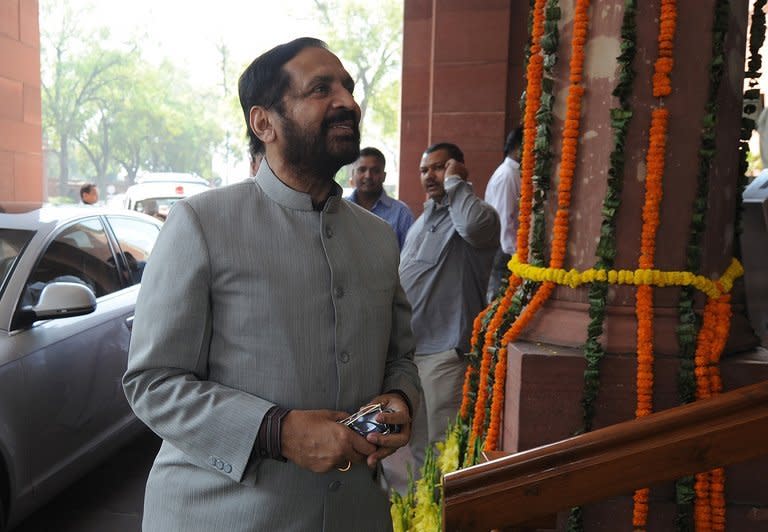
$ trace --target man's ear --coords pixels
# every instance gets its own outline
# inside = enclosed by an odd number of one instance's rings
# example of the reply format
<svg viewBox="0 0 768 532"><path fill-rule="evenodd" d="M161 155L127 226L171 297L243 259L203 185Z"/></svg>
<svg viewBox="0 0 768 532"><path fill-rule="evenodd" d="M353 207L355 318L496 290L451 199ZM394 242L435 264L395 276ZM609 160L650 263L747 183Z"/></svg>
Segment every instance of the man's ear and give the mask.
<svg viewBox="0 0 768 532"><path fill-rule="evenodd" d="M254 106L250 109L249 118L249 124L251 129L259 140L261 140L265 145L275 141L276 135L270 114L264 107L258 106Z"/></svg>

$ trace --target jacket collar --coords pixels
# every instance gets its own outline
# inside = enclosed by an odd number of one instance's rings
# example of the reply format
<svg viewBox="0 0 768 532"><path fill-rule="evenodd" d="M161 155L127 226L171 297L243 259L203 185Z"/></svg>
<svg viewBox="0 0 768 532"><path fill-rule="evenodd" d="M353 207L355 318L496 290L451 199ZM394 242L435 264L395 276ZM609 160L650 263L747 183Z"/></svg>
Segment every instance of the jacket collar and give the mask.
<svg viewBox="0 0 768 532"><path fill-rule="evenodd" d="M273 172L265 159L260 166L256 175L252 180L259 185L268 197L277 203L287 208L303 211L310 211L319 210L314 208L311 198L309 194L297 191L291 188L281 181ZM341 199L342 188L334 181L330 195L322 209L324 212L335 212L338 208L339 203Z"/></svg>

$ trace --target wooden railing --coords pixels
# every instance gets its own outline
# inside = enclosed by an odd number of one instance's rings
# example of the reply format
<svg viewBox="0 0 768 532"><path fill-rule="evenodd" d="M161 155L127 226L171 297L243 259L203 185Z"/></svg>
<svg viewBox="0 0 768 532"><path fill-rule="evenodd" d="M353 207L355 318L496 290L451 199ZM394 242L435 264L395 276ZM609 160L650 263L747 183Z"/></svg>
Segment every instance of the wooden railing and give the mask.
<svg viewBox="0 0 768 532"><path fill-rule="evenodd" d="M503 457L446 475L444 479L445 502L443 520L446 531L487 531L493 529L515 527L539 521L568 508L618 495L631 493L634 489L754 458L768 453L768 381L730 391L718 396L615 425L548 445Z"/></svg>

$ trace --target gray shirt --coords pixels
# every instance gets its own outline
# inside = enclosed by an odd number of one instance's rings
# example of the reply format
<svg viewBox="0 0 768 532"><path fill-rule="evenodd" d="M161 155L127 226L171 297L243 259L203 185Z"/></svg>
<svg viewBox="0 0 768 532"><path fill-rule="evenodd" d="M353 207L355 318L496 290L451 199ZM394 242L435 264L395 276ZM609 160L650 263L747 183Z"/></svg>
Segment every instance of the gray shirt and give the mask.
<svg viewBox="0 0 768 532"><path fill-rule="evenodd" d="M445 181L445 195L440 205L433 200L426 201L423 213L410 229L401 255L400 273L402 285L413 308L412 326L417 340L416 355L431 354L455 348L468 352L473 320L485 305L485 296L494 255L499 245L500 224L497 212L473 193L471 185L456 176L448 176Z"/></svg>
<svg viewBox="0 0 768 532"><path fill-rule="evenodd" d="M147 482L143 527L144 531L389 530L391 525L386 497L365 465L355 465L347 472L312 473L295 465L251 455L264 414L274 405L299 409L332 409L353 412L373 397L388 390L402 390L418 409L418 375L412 359L414 340L410 328L410 309L398 279L398 244L389 224L361 208L341 199L339 187L321 210L314 210L309 196L283 185L264 162L255 178L178 201L162 231L142 279L124 388L135 413L164 440Z"/></svg>

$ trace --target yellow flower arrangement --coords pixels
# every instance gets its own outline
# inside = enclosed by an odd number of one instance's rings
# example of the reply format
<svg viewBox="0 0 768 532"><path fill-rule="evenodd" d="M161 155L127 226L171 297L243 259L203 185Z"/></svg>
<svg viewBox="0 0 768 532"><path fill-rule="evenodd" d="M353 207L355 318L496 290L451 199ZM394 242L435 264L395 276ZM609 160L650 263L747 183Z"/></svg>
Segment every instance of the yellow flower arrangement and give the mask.
<svg viewBox="0 0 768 532"><path fill-rule="evenodd" d="M456 471L459 467L460 453L460 432L458 423L453 426L449 427L445 441L436 444L439 453L437 460L438 471L443 475Z"/></svg>
<svg viewBox="0 0 768 532"><path fill-rule="evenodd" d="M720 278L716 280L711 280L703 276L684 271L665 271L654 269L618 270L607 270L591 268L581 272L575 269L548 268L522 263L515 254L508 264L508 268L516 275L523 279L539 282L547 281L573 288L597 281L620 285L649 286L663 287L672 286L692 286L714 300L732 289L734 281L744 274L743 266L737 259L733 258L729 266Z"/></svg>

